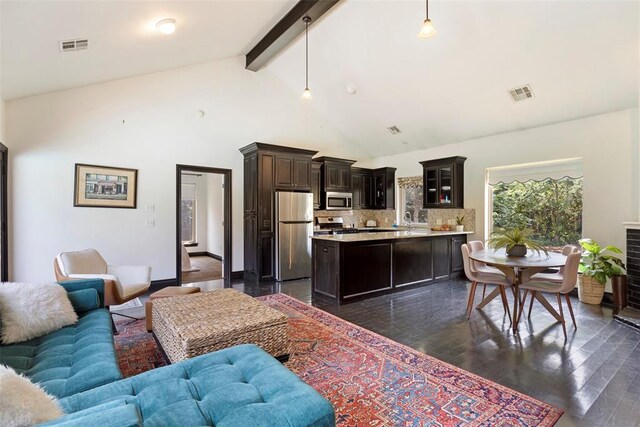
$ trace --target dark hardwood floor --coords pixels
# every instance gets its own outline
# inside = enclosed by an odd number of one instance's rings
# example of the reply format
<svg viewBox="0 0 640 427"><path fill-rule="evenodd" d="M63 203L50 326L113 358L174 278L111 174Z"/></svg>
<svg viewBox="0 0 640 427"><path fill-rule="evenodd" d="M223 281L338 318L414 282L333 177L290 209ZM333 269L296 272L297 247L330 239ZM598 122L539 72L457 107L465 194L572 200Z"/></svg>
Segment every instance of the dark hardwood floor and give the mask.
<svg viewBox="0 0 640 427"><path fill-rule="evenodd" d="M613 320L611 309L583 304L576 299L572 299L578 326L578 330L567 324L568 338L565 342L560 324L537 303L530 319L523 319L519 334L514 335L509 328L509 320L497 298L483 310L474 310L469 322L464 315L469 286L468 282L459 280L446 282L340 306L333 306L315 302L316 306L363 327L466 370L564 409L565 413L557 426L640 426L640 331ZM234 287L254 296L283 292L307 303L311 302L310 281L302 280L280 284L256 285L236 283ZM480 291L476 298L476 304L482 299Z"/></svg>

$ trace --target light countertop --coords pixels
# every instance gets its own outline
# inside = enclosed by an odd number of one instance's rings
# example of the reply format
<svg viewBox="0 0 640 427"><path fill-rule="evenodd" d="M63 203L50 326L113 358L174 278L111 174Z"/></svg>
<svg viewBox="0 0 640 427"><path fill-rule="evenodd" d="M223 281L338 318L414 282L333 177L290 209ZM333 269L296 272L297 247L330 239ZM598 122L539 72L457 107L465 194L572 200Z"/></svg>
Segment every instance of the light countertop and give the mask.
<svg viewBox="0 0 640 427"><path fill-rule="evenodd" d="M312 236L313 239L343 242L357 242L366 241L387 240L413 238L417 238L434 237L454 235L473 234L473 231L465 231L461 232L451 231L410 230L404 231L396 231L380 232L362 233Z"/></svg>

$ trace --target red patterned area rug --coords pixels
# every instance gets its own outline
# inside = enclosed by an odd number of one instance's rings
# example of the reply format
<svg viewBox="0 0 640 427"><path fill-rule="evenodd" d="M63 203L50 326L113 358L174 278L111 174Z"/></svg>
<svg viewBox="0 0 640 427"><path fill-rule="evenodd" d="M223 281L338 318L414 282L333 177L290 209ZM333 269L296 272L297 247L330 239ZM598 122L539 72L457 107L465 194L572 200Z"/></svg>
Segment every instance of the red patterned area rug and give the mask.
<svg viewBox="0 0 640 427"><path fill-rule="evenodd" d="M289 316L289 332L292 345L291 358L285 365L328 399L335 407L337 425L347 426L553 426L562 414L562 410L490 381L390 340L283 294L257 298ZM152 335L146 332L143 321L123 321L118 323L119 334L115 338L121 371L126 377L167 364Z"/></svg>
<svg viewBox="0 0 640 427"><path fill-rule="evenodd" d="M158 347L151 333L147 333L144 320L133 320L128 319L116 321L116 326L119 333L114 338L119 365L120 370L125 378L168 364L168 362Z"/></svg>
<svg viewBox="0 0 640 427"><path fill-rule="evenodd" d="M283 294L257 298L289 316L290 336L293 345L291 358L286 365L301 378L320 392L334 405L338 425L371 426L393 425L398 426L553 426L564 411L492 382L376 334Z"/></svg>

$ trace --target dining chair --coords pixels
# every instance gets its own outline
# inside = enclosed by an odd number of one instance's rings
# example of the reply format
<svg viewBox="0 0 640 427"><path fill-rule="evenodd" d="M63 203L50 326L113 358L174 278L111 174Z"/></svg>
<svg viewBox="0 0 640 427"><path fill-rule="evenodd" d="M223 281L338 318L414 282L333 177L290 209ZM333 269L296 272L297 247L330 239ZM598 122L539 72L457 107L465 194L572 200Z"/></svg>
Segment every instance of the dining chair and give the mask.
<svg viewBox="0 0 640 427"><path fill-rule="evenodd" d="M494 267L489 266L485 263L473 260L471 260L471 271L475 273L479 272L492 274L505 275L500 270ZM482 241L471 241L467 243L469 251L472 255L472 253L480 250L484 250L484 245ZM483 285L483 291L482 298L484 299L486 291L487 284L485 282Z"/></svg>
<svg viewBox="0 0 640 427"><path fill-rule="evenodd" d="M506 296L505 288L511 286L511 282L507 279L505 275L501 273L500 274L478 270L477 270L469 256L470 254L468 244L463 244L461 247L463 258L463 263L465 274L472 283L468 298L467 311L467 319L469 319L472 311L475 298L475 294L478 283L487 284L493 284L498 286L504 309L508 315L511 323L513 320L509 308L508 302Z"/></svg>
<svg viewBox="0 0 640 427"><path fill-rule="evenodd" d="M553 273L536 273L530 276L527 274L527 270L523 271L523 283L530 281L542 281L560 284L563 282L564 272L565 267L563 265L557 272ZM562 249L562 255L567 256L573 252L580 253L580 249L572 245L565 245ZM533 303L535 298L532 295L529 306L528 318L530 318L532 310ZM523 306L526 301L526 294L523 300Z"/></svg>
<svg viewBox="0 0 640 427"><path fill-rule="evenodd" d="M572 320L575 330L577 326L575 319L569 294L576 284L578 270L581 254L579 251L568 254L564 267L563 274L563 279L561 283L557 283L548 281L530 281L520 285L520 288L525 290L525 298L530 291L533 298L537 299L562 325L564 336L567 338L566 328L562 305L562 300L561 295L565 297L566 301ZM543 293L552 293L556 295L558 304L559 314L544 296ZM522 314L524 305L521 305L516 321L517 323Z"/></svg>

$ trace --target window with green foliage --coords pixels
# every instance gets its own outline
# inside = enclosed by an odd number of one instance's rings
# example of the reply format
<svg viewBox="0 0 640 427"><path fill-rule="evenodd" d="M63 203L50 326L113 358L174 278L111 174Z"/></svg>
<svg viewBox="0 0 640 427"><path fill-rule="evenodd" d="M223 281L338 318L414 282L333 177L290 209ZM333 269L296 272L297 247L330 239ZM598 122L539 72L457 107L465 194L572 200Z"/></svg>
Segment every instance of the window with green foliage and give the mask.
<svg viewBox="0 0 640 427"><path fill-rule="evenodd" d="M532 239L536 240L546 246L558 248L566 244L577 244L582 237L583 178L575 178L551 179L522 182L515 181L508 183L499 182L491 187L492 209L492 229L499 228L531 228L533 232Z"/></svg>

